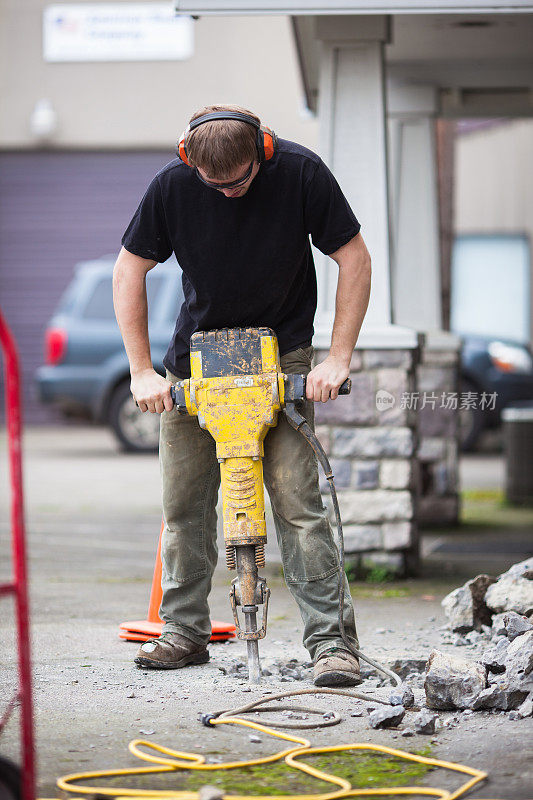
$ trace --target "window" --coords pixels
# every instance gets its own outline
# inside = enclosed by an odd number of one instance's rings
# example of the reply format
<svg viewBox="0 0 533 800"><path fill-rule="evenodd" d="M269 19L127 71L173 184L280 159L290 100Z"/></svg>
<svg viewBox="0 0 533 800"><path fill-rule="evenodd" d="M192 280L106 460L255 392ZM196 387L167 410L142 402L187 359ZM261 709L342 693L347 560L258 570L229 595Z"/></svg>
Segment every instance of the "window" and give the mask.
<svg viewBox="0 0 533 800"><path fill-rule="evenodd" d="M517 234L486 235L458 235L454 244L452 262L451 330L460 335L476 335L500 338L523 343L529 341L530 267L529 241L525 235Z"/></svg>

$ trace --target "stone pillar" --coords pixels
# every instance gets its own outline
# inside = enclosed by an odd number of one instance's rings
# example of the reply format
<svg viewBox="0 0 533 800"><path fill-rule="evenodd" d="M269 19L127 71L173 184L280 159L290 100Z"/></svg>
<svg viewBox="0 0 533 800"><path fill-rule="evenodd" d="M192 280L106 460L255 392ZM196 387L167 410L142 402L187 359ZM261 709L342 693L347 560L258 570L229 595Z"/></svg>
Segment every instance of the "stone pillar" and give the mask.
<svg viewBox="0 0 533 800"><path fill-rule="evenodd" d="M416 414L402 407L402 396L415 390L419 340L415 330L393 324L390 270L389 205L383 47L390 37L387 16L356 16L350 17L315 17L315 32L321 46L321 72L319 102L322 157L334 173L362 225L362 234L372 256L372 291L369 307L351 363L352 395L315 408L318 430L333 463L344 527L347 555L385 551L412 572L418 557L416 506L418 486ZM317 255L319 299L314 338L318 361L327 355L334 315L337 264Z"/></svg>
<svg viewBox="0 0 533 800"><path fill-rule="evenodd" d="M315 403L315 418L318 434L331 460L343 523L346 555L387 554L387 561L402 573L416 572L418 557L417 501L419 489L417 414L405 400L415 392L419 348L386 349L362 348L354 353L351 364L352 393L327 404ZM327 482L321 479L324 502L332 510ZM327 353L318 351L316 359L321 360Z"/></svg>

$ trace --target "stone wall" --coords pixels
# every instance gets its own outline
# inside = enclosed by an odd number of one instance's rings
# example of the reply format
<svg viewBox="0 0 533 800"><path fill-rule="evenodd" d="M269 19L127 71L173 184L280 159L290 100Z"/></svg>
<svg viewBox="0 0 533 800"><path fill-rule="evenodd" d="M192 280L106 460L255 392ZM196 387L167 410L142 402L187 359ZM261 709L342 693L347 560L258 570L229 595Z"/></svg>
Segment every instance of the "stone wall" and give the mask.
<svg viewBox="0 0 533 800"><path fill-rule="evenodd" d="M315 404L315 419L317 432L331 460L343 523L346 554L358 554L371 551L396 555L396 562L410 572L415 571L418 557L417 498L419 490L419 475L416 454L418 448L416 412L405 405L405 395L415 393L420 352L416 349L363 349L355 351L351 363L352 390L350 395L338 398L334 403ZM322 479L325 504L332 508L326 480ZM319 362L327 355L327 351L318 351L316 357Z"/></svg>
<svg viewBox="0 0 533 800"><path fill-rule="evenodd" d="M426 525L456 525L459 517L459 479L458 475L460 394L459 389L459 352L456 338L443 332L440 336L439 346L433 347L430 336L422 349L420 362L417 367L417 383L418 399L417 422L419 443L418 458L420 465L421 482L417 518L420 523Z"/></svg>

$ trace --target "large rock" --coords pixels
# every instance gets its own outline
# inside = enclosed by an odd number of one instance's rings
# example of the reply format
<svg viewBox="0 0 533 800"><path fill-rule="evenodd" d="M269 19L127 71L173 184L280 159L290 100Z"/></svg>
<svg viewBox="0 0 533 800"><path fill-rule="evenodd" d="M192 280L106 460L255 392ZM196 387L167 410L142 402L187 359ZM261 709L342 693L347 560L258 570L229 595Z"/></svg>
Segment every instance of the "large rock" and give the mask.
<svg viewBox="0 0 533 800"><path fill-rule="evenodd" d="M519 636L533 630L533 624L528 619L528 618L513 611L510 611L503 614L503 624L506 636L512 641Z"/></svg>
<svg viewBox="0 0 533 800"><path fill-rule="evenodd" d="M494 614L492 618L491 631L492 636L495 637L506 636L507 632L505 624L505 613L498 614Z"/></svg>
<svg viewBox="0 0 533 800"><path fill-rule="evenodd" d="M369 723L372 728L382 728L395 727L400 724L405 715L405 711L404 707L400 705L394 706L381 706L373 710L369 716Z"/></svg>
<svg viewBox="0 0 533 800"><path fill-rule="evenodd" d="M485 601L489 608L498 613L509 611L514 611L518 614L528 616L533 615L533 558L514 565L499 577L496 583L489 587L485 596Z"/></svg>
<svg viewBox="0 0 533 800"><path fill-rule="evenodd" d="M459 708L471 708L477 697L486 686L487 676L485 665L477 663L472 663L456 656L447 655L437 650L433 650L429 657L424 685L427 705L431 708L445 710Z"/></svg>
<svg viewBox="0 0 533 800"><path fill-rule="evenodd" d="M413 720L416 732L422 734L430 735L435 733L438 719L437 715L432 713L426 709L421 709L421 711L415 716Z"/></svg>
<svg viewBox="0 0 533 800"><path fill-rule="evenodd" d="M533 693L530 693L523 702L518 708L517 710L521 718L533 716Z"/></svg>
<svg viewBox="0 0 533 800"><path fill-rule="evenodd" d="M527 692L533 690L533 631L530 631L512 640L507 649L505 676L513 686L525 690Z"/></svg>
<svg viewBox="0 0 533 800"><path fill-rule="evenodd" d="M450 593L441 601L452 631L463 633L476 629L480 631L482 625L490 625L492 616L491 612L485 602L485 596L488 587L497 580L493 577L483 574L476 577Z"/></svg>
<svg viewBox="0 0 533 800"><path fill-rule="evenodd" d="M489 688L478 696L473 707L478 708L492 708L504 710L517 709L533 692L533 630L516 637L512 642L508 642L503 658L497 658L498 664L503 661L505 669L500 674L489 676ZM496 646L501 648L503 653L504 638ZM485 653L482 658L485 663L490 660Z"/></svg>
<svg viewBox="0 0 533 800"><path fill-rule="evenodd" d="M481 663L486 666L488 670L496 674L500 674L505 672L506 666L507 653L509 645L509 640L504 635L495 640L489 648L485 650L480 659Z"/></svg>
<svg viewBox="0 0 533 800"><path fill-rule="evenodd" d="M523 692L511 686L504 678L504 676L498 676L498 683L494 683L479 694L471 706L473 710L483 710L494 709L508 711L517 708L522 702L527 695Z"/></svg>

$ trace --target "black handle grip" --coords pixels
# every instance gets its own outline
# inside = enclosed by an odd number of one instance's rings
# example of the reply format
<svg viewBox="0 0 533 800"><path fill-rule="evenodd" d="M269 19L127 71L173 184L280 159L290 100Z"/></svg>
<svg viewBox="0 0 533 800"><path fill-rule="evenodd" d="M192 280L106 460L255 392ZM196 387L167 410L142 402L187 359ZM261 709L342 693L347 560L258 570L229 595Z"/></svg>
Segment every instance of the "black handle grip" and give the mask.
<svg viewBox="0 0 533 800"><path fill-rule="evenodd" d="M352 382L350 378L348 378L340 385L338 392L339 395L347 395L351 393ZM306 381L304 377L304 395L305 393Z"/></svg>
<svg viewBox="0 0 533 800"><path fill-rule="evenodd" d="M352 382L350 378L347 378L341 385L338 392L339 395L346 395L350 394L352 385Z"/></svg>
<svg viewBox="0 0 533 800"><path fill-rule="evenodd" d="M285 402L300 402L306 399L306 376L299 374L289 374L285 376ZM339 389L339 395L350 395L352 383L350 378L347 378L341 385Z"/></svg>
<svg viewBox="0 0 533 800"><path fill-rule="evenodd" d="M183 414L188 414L186 405L184 389L181 384L176 384L171 386L170 395L174 405L177 407L178 413Z"/></svg>

